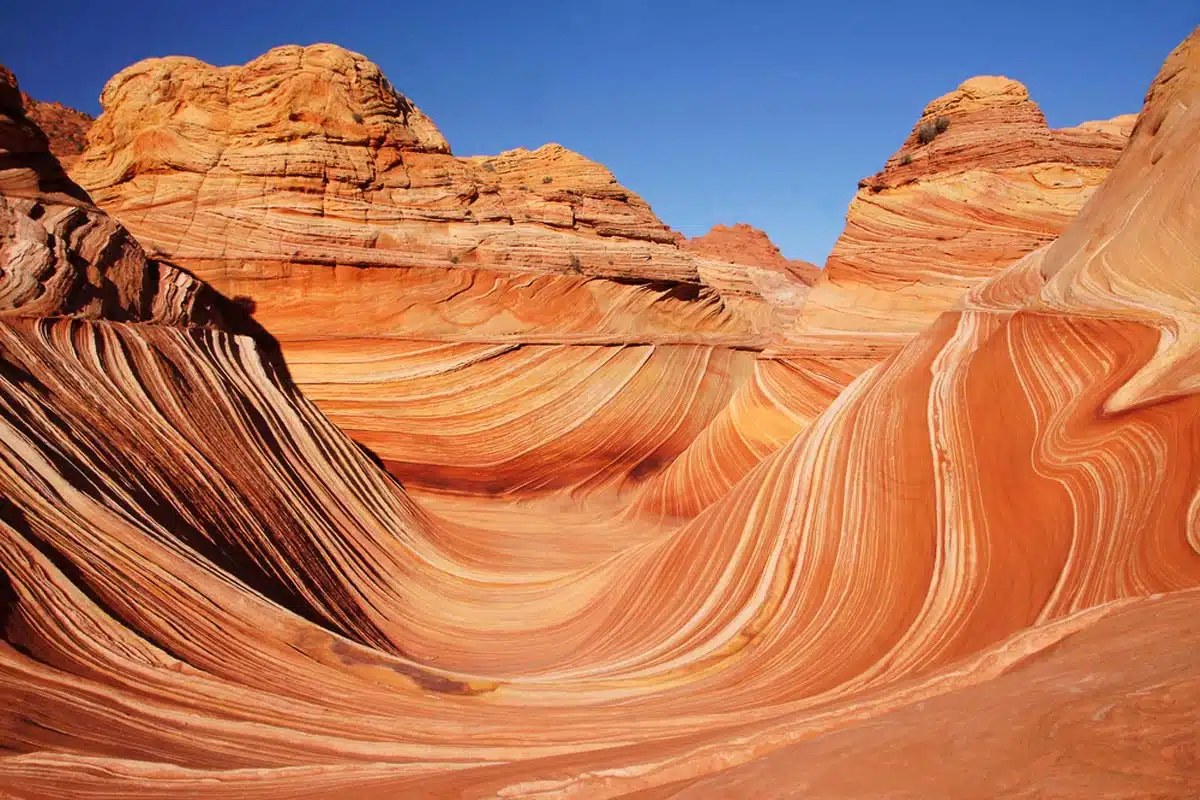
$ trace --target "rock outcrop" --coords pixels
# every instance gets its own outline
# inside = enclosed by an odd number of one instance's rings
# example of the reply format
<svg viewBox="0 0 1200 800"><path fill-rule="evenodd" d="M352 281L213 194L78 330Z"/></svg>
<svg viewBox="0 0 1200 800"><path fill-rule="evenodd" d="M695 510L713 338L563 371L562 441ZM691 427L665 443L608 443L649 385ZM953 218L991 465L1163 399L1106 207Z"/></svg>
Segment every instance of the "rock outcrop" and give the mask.
<svg viewBox="0 0 1200 800"><path fill-rule="evenodd" d="M681 249L721 264L733 265L718 269L710 268L706 275L709 282L718 287L735 287L749 278L753 285L752 295L762 296L773 308L780 328L785 329L791 325L802 307L809 287L815 282L821 271L816 266L804 261L785 258L766 233L742 222L732 226L716 225L707 234L691 239L680 236L679 242ZM718 275L728 276L725 284L719 282Z"/></svg>
<svg viewBox="0 0 1200 800"><path fill-rule="evenodd" d="M620 185L605 168L557 145L507 152L495 157L455 158L437 127L364 57L331 45L278 48L242 67L216 68L188 58L151 59L132 66L112 79L101 96L104 111L92 131L89 148L72 173L103 207L122 219L154 255L190 265L220 288L222 266L249 275L278 264L349 268L468 269L501 275L558 275L692 285L700 292L711 265L676 246L675 236L639 197ZM752 284L720 287L724 292L751 294Z"/></svg>
<svg viewBox="0 0 1200 800"><path fill-rule="evenodd" d="M91 116L57 102L42 102L22 93L25 115L47 135L50 151L67 170L87 146L87 133L94 121Z"/></svg>
<svg viewBox="0 0 1200 800"><path fill-rule="evenodd" d="M186 269L228 296L250 298L258 321L279 340L301 388L411 486L461 486L464 470L495 493L587 485L619 463L628 478L603 485L623 492L659 471L706 426L750 369L754 351L794 316L808 285L788 271L696 255L604 167L554 144L487 157L457 158L429 119L363 57L330 45L278 48L242 67L216 68L185 57L136 63L109 81L88 147L71 174L157 258ZM420 405L409 395L419 384L443 393L448 381L461 388L460 406ZM641 386L662 381L679 386L679 397L659 409L639 408ZM599 435L616 418L644 422L625 442ZM546 387L575 398L550 417L537 393ZM474 429L454 424L464 408L480 416ZM551 454L571 453L571 466Z"/></svg>
<svg viewBox="0 0 1200 800"><path fill-rule="evenodd" d="M756 362L752 379L743 385L729 407L673 465L645 489L640 507L667 514L692 513L723 495L765 456L808 426L861 373L895 353L973 287L1051 241L1064 230L1104 180L1122 152L1134 115L1052 131L1022 85L1002 77L976 77L928 105L906 141L879 174L864 180L849 209L845 229L801 305Z"/></svg>
<svg viewBox="0 0 1200 800"><path fill-rule="evenodd" d="M874 346L905 340L927 325L967 290L1050 241L1063 231L1107 176L1124 148L1130 127L1128 118L1052 131L1022 84L1003 77L982 76L965 81L958 89L930 103L902 147L889 159L883 171L863 181L848 211L846 228L835 245L799 326L801 334L837 337L842 332L875 336Z"/></svg>
<svg viewBox="0 0 1200 800"><path fill-rule="evenodd" d="M0 66L0 316L77 316L179 323L215 323L237 312L206 286L180 270L148 260L139 244L114 220L91 204L86 194L68 178L51 151L46 135L25 112L22 94L11 72Z"/></svg>
<svg viewBox="0 0 1200 800"><path fill-rule="evenodd" d="M515 346L435 340L402 352L314 336L331 358L352 361L363 390L346 404L372 403L372 381L396 381L390 404L356 416L385 429L425 421L407 447L437 450L435 419L461 442L463 460L435 472L459 500L403 488L267 361L254 339L207 327L54 317L0 318L0 789L16 797L573 797L957 795L967 794L1196 797L1194 708L1200 700L1200 384L1200 270L1200 29L1169 56L1113 173L1056 242L991 275L853 380L798 434L786 435L714 501L697 509L639 513L640 494L598 504L580 483L551 505L495 503L490 475L528 469L528 482L568 484L555 470L590 474L587 485L626 482L632 451L662 436L645 469L664 481L674 462L704 478L688 425L709 413L736 432L752 387L780 386L744 375L765 361L736 348L700 344ZM717 463L738 456L713 435L706 450ZM472 371L502 350L514 360ZM563 448L531 457L550 438Z"/></svg>
<svg viewBox="0 0 1200 800"><path fill-rule="evenodd" d="M681 247L698 255L716 260L775 270L794 275L806 284L812 285L820 274L819 268L807 261L786 259L766 233L745 223L737 223L732 226L716 225L707 233L691 239L681 239Z"/></svg>

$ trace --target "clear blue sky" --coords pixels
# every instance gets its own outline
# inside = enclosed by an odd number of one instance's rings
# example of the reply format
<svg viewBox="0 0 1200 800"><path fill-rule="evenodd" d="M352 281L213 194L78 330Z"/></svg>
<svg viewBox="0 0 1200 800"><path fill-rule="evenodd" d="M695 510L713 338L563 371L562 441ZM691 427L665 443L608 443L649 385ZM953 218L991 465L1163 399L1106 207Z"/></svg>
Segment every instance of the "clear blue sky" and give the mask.
<svg viewBox="0 0 1200 800"><path fill-rule="evenodd" d="M31 95L98 114L98 95L109 76L141 58L182 53L216 64L242 63L279 44L331 41L364 54L379 64L392 82L435 120L460 156L556 141L607 165L621 182L644 197L667 224L693 236L718 223L748 222L766 230L787 255L822 263L839 232L858 179L878 170L907 134L924 104L975 74L1002 74L1024 81L1054 127L1136 111L1163 58L1200 20L1196 0L956 2L657 2L646 0L383 2L377 0L262 2L5 1L0 6L0 57Z"/></svg>

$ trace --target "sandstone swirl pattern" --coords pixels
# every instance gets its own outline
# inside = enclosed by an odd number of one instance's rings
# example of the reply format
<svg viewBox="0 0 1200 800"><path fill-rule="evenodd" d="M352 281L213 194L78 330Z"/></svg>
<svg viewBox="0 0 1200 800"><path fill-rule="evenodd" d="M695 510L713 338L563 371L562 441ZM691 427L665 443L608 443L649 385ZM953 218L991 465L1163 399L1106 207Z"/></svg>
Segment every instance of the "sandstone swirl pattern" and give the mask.
<svg viewBox="0 0 1200 800"><path fill-rule="evenodd" d="M451 479L461 488L507 494L597 485L627 494L664 467L707 425L750 371L752 354L796 314L812 276L754 258L738 263L687 246L605 168L557 145L487 157L456 158L432 122L361 56L327 45L279 48L242 67L216 68L181 57L141 62L113 78L101 98L105 109L73 174L101 206L119 218L156 257L197 275L228 297L254 305L254 317L280 341L301 388L408 483L443 490ZM643 399L661 383L679 391L667 404L648 408ZM633 416L635 421L621 437L611 436L612 422ZM553 463L551 480L536 476Z"/></svg>
<svg viewBox="0 0 1200 800"><path fill-rule="evenodd" d="M753 399L749 375L762 361L742 348L706 344L700 327L675 342L510 344L501 337L446 337L366 356L326 338L352 373L389 375L399 405L353 415L368 421L405 406L397 454L427 448L419 422L458 402L447 365L501 359L502 391L515 411L560 387L551 409L610 390L628 409L569 446L583 461L562 472L527 462L537 502L509 505L499 526L496 504L451 500L497 489L457 484L471 475L440 473L441 493L405 490L298 391L262 340L209 326L14 313L0 324L1 650L0 790L16 796L242 797L353 796L503 797L838 796L887 792L1194 796L1200 633L1200 396L1195 385L1200 308L1200 37L1194 35L1167 58L1120 163L1062 238L977 284L885 360L865 368L805 425L763 431L760 457L710 504L644 513L645 491L622 490L645 459L676 461L706 438L690 432L647 455L628 453L650 434L622 435L625 425L665 436L663 420L732 419ZM462 393L461 462L482 456L470 432L502 429L499 409L480 414L482 387ZM662 353L662 373L710 386L680 392L673 379L639 387L639 348ZM568 505L578 524L537 527L550 500ZM572 392L545 375L596 375ZM956 765L981 765L970 777L944 765L947 730ZM710 436L706 451L719 462L726 439ZM586 450L609 427L611 449Z"/></svg>
<svg viewBox="0 0 1200 800"><path fill-rule="evenodd" d="M948 114L954 123L897 179L905 185L870 197L892 198L916 232L908 239L889 228L870 258L887 272L849 285L847 309L824 312L859 236L868 192L852 206L847 231L813 297L806 301L815 271L783 258L764 236L746 226L718 227L704 237L683 241L602 166L555 145L491 157L455 158L433 124L364 57L328 45L276 49L242 67L216 68L182 57L141 62L115 76L102 95L105 109L73 174L103 208L118 217L155 256L191 271L226 295L253 303L257 320L280 341L299 386L343 429L372 449L410 488L448 489L450 484L510 497L604 489L648 519L689 517L718 499L763 458L804 428L860 371L882 359L973 285L1057 235L1107 172L1125 140L1120 134L1051 132L1019 83L983 77L931 105L925 116ZM938 260L931 245L969 226L972 231ZM890 309L903 302L920 304L897 334ZM670 407L647 407L645 390L657 384ZM944 216L926 219L927 197L943 198ZM611 421L633 418L617 437ZM921 291L928 263L934 289Z"/></svg>
<svg viewBox="0 0 1200 800"><path fill-rule="evenodd" d="M880 173L863 181L848 211L846 228L802 305L786 317L756 363L754 377L725 416L645 494L644 506L680 510L701 508L729 489L767 451L804 429L857 375L894 353L971 288L1054 239L1063 230L1105 178L1125 145L1134 115L1052 131L1020 82L985 75L965 82L958 89L930 103L904 144ZM919 131L941 119L949 126L931 140L922 144Z"/></svg>

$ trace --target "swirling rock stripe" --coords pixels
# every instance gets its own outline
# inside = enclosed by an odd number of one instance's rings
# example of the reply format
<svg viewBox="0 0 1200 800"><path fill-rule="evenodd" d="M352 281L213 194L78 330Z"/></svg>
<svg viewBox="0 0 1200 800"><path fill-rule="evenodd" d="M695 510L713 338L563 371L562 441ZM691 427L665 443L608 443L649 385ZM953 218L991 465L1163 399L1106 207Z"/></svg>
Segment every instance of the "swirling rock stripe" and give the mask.
<svg viewBox="0 0 1200 800"><path fill-rule="evenodd" d="M795 791L839 793L878 789L962 793L962 775L930 766L947 731L993 738L951 743L960 762L986 765L1012 782L995 790L1194 795L1195 593L1200 583L1200 399L1191 382L1198 279L1192 256L1200 210L1196 136L1199 56L1194 36L1169 57L1124 158L1069 235L983 284L876 365L868 365L800 432L768 452L716 500L669 513L621 515L618 502L551 540L563 554L542 564L529 555L547 529L480 542L501 518L466 506L421 505L288 383L281 364L249 338L206 329L59 319L0 322L0 614L5 636L0 651L0 790L19 796L331 796L600 797ZM408 352L393 368L435 392L448 390L447 374L510 358L544 388L552 375L587 373L603 348L444 341ZM719 355L747 372L758 363L692 341L617 348L615 359L659 354L698 380L711 376L734 403L739 386L706 367ZM1030 759L1024 733L1052 732L1054 763ZM465 407L487 427L499 412L468 392ZM606 512L619 532L608 548L577 541L604 533ZM868 760L849 774L824 759L850 753ZM733 434L737 423L714 408L709 418ZM872 764L897 768L872 781ZM671 404L689 394L671 385Z"/></svg>
<svg viewBox="0 0 1200 800"><path fill-rule="evenodd" d="M719 413L753 364L753 354L744 351L695 345L594 346L457 344L344 338L333 342L289 342L285 349L297 382L337 426L376 453L387 468L407 485L466 493L523 494L575 487L581 490L625 489L673 460Z"/></svg>
<svg viewBox="0 0 1200 800"><path fill-rule="evenodd" d="M1200 579L1194 520L1177 515L1194 502L1199 446L1195 397L1110 418L1097 413L1107 395L1153 354L1154 331L1138 324L1031 314L997 317L974 312L948 316L900 356L857 382L804 435L766 459L726 497L673 534L635 546L598 565L553 577L456 566L431 543L430 520L305 402L281 389L254 359L250 341L213 333L60 322L5 327L7 574L18 609L8 613L13 677L25 717L7 745L20 751L57 749L65 728L74 752L202 768L337 762L378 744L298 743L293 716L317 704L368 705L341 715L349 738L367 710L425 709L431 727L470 713L479 751L458 744L459 759L510 760L621 743L778 719L929 673L1037 624L1116 599L1195 585ZM91 677L57 639L78 604L109 639L127 644L174 680L195 670L235 695L307 697L276 731L250 749L238 724L182 743L163 720L134 735L128 725L165 712L46 680L44 663ZM98 673L141 698L146 667L133 680L124 667ZM98 710L66 719L56 710L84 698ZM387 683L391 704L355 681ZM387 758L408 761L413 746L394 742ZM457 698L442 717L429 693ZM46 586L56 586L68 599L45 599ZM1145 508L1119 498L1158 497ZM179 704L161 689L158 704Z"/></svg>

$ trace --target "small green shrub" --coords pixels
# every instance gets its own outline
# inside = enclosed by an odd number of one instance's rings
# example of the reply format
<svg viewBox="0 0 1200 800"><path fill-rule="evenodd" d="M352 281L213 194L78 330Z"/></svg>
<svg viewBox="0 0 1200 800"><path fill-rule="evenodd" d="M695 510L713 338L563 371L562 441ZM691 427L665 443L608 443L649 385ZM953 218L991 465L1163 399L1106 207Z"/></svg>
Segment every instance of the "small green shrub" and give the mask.
<svg viewBox="0 0 1200 800"><path fill-rule="evenodd" d="M569 266L571 271L577 273L581 272L581 263L578 257L572 253L569 258Z"/></svg>
<svg viewBox="0 0 1200 800"><path fill-rule="evenodd" d="M364 120L363 116L357 112L352 113L352 117L355 123L362 124Z"/></svg>
<svg viewBox="0 0 1200 800"><path fill-rule="evenodd" d="M950 120L948 117L940 116L932 120L921 123L917 130L917 138L919 143L923 145L929 144L940 134L945 132L950 127Z"/></svg>
<svg viewBox="0 0 1200 800"><path fill-rule="evenodd" d="M488 172L494 172L495 168L494 164L490 162L484 162L482 165L482 169Z"/></svg>
<svg viewBox="0 0 1200 800"><path fill-rule="evenodd" d="M900 157L899 162L899 166L907 166L911 164L913 160L911 154L905 153Z"/></svg>
<svg viewBox="0 0 1200 800"><path fill-rule="evenodd" d="M458 254L452 254L449 259L451 264L458 264L460 260Z"/></svg>
<svg viewBox="0 0 1200 800"><path fill-rule="evenodd" d="M544 176L542 180L543 185L544 184L549 184L553 182L553 177L551 176Z"/></svg>

